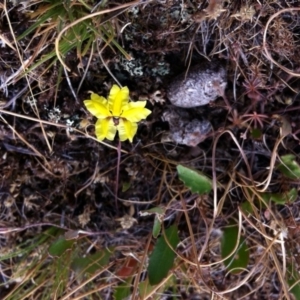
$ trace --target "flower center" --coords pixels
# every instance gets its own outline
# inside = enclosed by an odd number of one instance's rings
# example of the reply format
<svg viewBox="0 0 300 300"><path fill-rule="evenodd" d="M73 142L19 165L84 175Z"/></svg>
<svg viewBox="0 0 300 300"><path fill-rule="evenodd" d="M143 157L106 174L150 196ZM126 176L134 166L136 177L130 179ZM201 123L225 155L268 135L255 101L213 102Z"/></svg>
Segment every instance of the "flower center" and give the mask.
<svg viewBox="0 0 300 300"><path fill-rule="evenodd" d="M117 117L113 117L113 121L115 126L119 125L119 118Z"/></svg>

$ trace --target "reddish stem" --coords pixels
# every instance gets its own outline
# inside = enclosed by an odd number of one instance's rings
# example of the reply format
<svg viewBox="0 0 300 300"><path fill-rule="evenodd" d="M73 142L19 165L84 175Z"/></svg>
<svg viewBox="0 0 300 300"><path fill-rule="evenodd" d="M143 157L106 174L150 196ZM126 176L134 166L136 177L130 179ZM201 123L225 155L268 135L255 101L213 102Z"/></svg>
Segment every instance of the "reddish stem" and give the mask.
<svg viewBox="0 0 300 300"><path fill-rule="evenodd" d="M120 163L121 157L121 142L119 139L117 150L118 155L117 162L117 172L116 177L115 194L115 202L117 214L119 213L118 206L118 194L119 178Z"/></svg>

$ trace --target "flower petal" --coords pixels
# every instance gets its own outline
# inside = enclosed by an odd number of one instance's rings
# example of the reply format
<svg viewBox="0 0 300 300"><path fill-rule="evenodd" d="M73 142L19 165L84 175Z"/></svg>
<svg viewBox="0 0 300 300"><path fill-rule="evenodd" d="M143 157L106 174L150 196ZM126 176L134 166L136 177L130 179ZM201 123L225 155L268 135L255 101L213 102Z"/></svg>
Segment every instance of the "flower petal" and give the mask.
<svg viewBox="0 0 300 300"><path fill-rule="evenodd" d="M139 101L135 102L131 102L127 105L124 108L124 110L122 114L122 118L126 118L128 121L133 122L138 122L141 120L146 118L151 112L149 109L144 108L146 104L146 101Z"/></svg>
<svg viewBox="0 0 300 300"><path fill-rule="evenodd" d="M99 95L95 93L91 93L91 100L101 103L105 105L107 104L107 100L102 96Z"/></svg>
<svg viewBox="0 0 300 300"><path fill-rule="evenodd" d="M133 123L124 119L120 119L118 124L117 127L119 133L119 137L121 141L125 141L125 140L129 139L130 142L132 142L135 135L137 131L137 124L135 123Z"/></svg>
<svg viewBox="0 0 300 300"><path fill-rule="evenodd" d="M112 118L108 118L104 119L98 119L98 120L95 125L97 139L101 141L106 138L111 141L114 140L115 135L117 130L116 126L115 126Z"/></svg>
<svg viewBox="0 0 300 300"><path fill-rule="evenodd" d="M145 107L147 103L147 101L138 101L134 102L133 101L129 102L126 106L126 109L128 106L128 110L130 108L142 107Z"/></svg>
<svg viewBox="0 0 300 300"><path fill-rule="evenodd" d="M111 114L108 109L108 104L107 100L103 97L93 93L92 95L91 93L91 100L84 100L84 104L89 112L93 115L97 117L98 119L102 119L111 116Z"/></svg>
<svg viewBox="0 0 300 300"><path fill-rule="evenodd" d="M121 115L123 108L129 101L129 91L128 87L124 87L120 89L117 85L113 85L110 91L110 93L108 99L109 109L111 112L113 116L118 117Z"/></svg>

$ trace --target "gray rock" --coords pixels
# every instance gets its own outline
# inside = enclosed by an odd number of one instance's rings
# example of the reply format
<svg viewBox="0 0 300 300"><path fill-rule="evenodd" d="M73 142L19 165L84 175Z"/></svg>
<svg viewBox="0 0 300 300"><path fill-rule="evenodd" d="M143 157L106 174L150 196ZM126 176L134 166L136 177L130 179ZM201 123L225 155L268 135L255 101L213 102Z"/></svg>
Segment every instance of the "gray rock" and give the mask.
<svg viewBox="0 0 300 300"><path fill-rule="evenodd" d="M201 121L197 119L191 118L190 113L183 109L179 109L174 107L166 109L163 114L163 120L169 123L170 131L166 133L163 137L162 142L166 142L169 141L189 146L194 147L198 144L203 141L212 130L212 126L208 120Z"/></svg>
<svg viewBox="0 0 300 300"><path fill-rule="evenodd" d="M226 69L223 63L219 61L213 61L209 62L204 62L191 68L185 78L185 73L179 75L171 82L167 90L167 96L171 103L176 106L188 108L205 105L212 101L216 100L220 96L224 97L224 93L227 83L227 74Z"/></svg>

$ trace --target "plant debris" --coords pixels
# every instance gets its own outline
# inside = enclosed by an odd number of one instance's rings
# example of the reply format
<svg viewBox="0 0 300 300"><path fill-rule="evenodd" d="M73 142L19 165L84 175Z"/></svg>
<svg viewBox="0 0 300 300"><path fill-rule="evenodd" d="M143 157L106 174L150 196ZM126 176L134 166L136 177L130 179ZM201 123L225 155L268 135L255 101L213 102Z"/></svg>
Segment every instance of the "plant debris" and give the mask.
<svg viewBox="0 0 300 300"><path fill-rule="evenodd" d="M127 297L149 299L299 299L299 227L300 119L299 112L300 56L299 21L300 7L296 1L155 1L111 2L87 0L29 1L1 1L0 39L1 43L0 80L0 159L1 169L0 208L0 299L89 299L123 299ZM122 143L116 138L97 140L95 119L86 109L83 102L92 93L106 96L114 85L128 88L130 101L142 100L151 114L139 122L136 133ZM160 251L168 250L175 257L164 274L159 274L159 268L151 268L160 284L150 286L146 267L153 249L157 248L157 239L166 241ZM211 185L207 193L200 195L179 179L177 171L178 164L202 174ZM230 267L230 261L240 249L247 249L249 259ZM165 234L171 227L180 241L171 249ZM163 214L142 216L139 212L148 211L163 207ZM226 246L230 238L234 240L226 253L222 254L221 245ZM226 229L235 226L234 236Z"/></svg>

